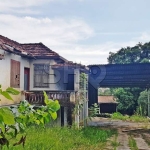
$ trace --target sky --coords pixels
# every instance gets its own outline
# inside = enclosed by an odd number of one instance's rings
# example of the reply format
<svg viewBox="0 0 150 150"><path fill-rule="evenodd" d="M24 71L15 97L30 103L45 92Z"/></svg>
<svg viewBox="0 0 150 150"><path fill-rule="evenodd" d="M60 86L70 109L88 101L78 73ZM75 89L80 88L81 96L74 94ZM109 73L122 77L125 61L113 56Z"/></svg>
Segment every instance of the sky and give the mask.
<svg viewBox="0 0 150 150"><path fill-rule="evenodd" d="M13 0L0 0L0 34L18 42L23 43L37 43L41 42L68 60L86 65L93 64L106 64L110 52L116 52L123 47L132 46L136 45L140 42L144 43L150 41L150 0Z"/></svg>

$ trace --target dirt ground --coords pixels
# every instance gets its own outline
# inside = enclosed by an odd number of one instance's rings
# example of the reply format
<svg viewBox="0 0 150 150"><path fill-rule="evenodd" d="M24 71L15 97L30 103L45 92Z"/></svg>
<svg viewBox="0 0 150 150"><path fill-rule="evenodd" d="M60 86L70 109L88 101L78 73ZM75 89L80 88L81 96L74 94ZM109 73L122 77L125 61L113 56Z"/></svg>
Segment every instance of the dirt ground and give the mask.
<svg viewBox="0 0 150 150"><path fill-rule="evenodd" d="M137 123L124 121L118 120L111 120L110 118L106 118L96 117L91 119L88 123L89 126L98 126L106 128L114 128L118 130L118 135L110 138L107 143L106 146L105 150L150 150L150 123ZM132 139L133 148L130 143L131 141Z"/></svg>

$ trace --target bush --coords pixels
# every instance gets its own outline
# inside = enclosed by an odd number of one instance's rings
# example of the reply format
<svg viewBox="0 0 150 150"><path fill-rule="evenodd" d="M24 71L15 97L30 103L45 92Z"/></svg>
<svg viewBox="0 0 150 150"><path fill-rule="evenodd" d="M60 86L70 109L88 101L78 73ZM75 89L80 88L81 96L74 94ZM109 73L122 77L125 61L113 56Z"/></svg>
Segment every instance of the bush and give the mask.
<svg viewBox="0 0 150 150"><path fill-rule="evenodd" d="M117 112L116 112L112 114L111 118L113 119L126 120L130 117L127 115L123 116L121 113Z"/></svg>

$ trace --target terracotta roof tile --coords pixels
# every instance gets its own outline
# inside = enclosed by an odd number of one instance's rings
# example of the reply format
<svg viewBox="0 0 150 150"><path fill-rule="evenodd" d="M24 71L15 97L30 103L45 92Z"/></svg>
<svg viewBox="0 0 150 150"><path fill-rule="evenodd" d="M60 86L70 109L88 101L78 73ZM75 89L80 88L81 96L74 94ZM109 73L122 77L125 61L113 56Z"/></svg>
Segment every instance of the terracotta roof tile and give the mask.
<svg viewBox="0 0 150 150"><path fill-rule="evenodd" d="M15 49L21 52L24 51L25 51L21 45L17 42L10 39L1 35L0 36L0 45L4 50L13 51L13 49Z"/></svg>
<svg viewBox="0 0 150 150"><path fill-rule="evenodd" d="M0 48L6 51L7 51L23 56L29 56L33 58L47 58L56 57L54 58L59 59L64 62L68 62L68 60L67 60L59 55L59 54L53 51L47 47L42 43L33 43L21 44L8 38L1 35L0 36Z"/></svg>
<svg viewBox="0 0 150 150"><path fill-rule="evenodd" d="M84 65L78 63L74 63L71 61L69 61L65 63L57 64L53 65L52 68L61 68L65 67L74 68L75 69L76 68L80 68L88 70L88 68Z"/></svg>
<svg viewBox="0 0 150 150"><path fill-rule="evenodd" d="M59 54L53 51L44 45L45 44L39 43L29 43L25 44L21 44L22 46L27 52L32 53L33 56L36 57L51 57L55 56L55 57L59 56Z"/></svg>
<svg viewBox="0 0 150 150"><path fill-rule="evenodd" d="M117 103L116 98L113 96L98 96L98 103Z"/></svg>

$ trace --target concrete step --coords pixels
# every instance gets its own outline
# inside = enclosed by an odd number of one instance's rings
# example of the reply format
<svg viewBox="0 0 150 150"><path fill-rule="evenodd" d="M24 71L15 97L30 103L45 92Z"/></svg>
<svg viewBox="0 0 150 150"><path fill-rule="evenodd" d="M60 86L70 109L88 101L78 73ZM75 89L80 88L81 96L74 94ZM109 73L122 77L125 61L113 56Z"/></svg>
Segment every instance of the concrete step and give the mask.
<svg viewBox="0 0 150 150"><path fill-rule="evenodd" d="M150 149L148 145L143 138L139 137L133 139L137 142L136 143L139 150L150 150Z"/></svg>
<svg viewBox="0 0 150 150"><path fill-rule="evenodd" d="M117 142L119 143L119 147L118 145L117 150L130 150L130 147L128 145L129 141L128 143L128 135L125 133L119 132L118 135Z"/></svg>

